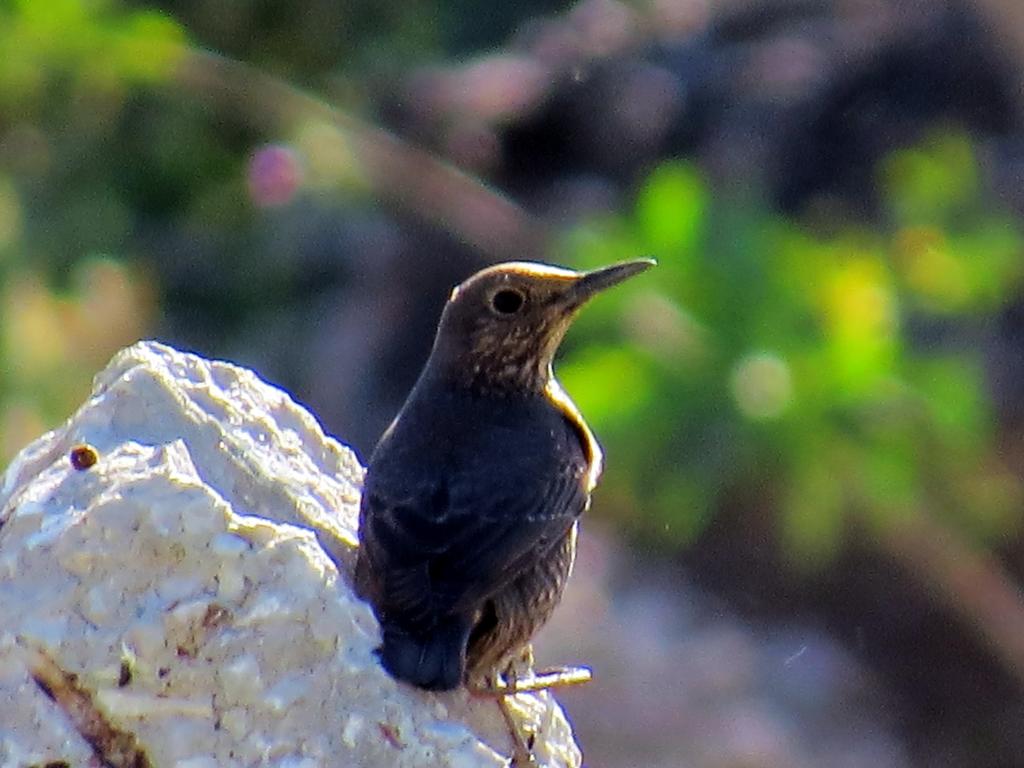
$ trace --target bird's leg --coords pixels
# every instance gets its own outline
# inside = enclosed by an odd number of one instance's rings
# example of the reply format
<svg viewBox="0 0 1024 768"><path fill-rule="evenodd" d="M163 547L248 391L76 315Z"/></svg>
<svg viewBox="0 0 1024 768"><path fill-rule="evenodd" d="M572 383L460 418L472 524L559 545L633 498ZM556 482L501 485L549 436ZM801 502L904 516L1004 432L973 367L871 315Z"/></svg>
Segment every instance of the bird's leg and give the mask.
<svg viewBox="0 0 1024 768"><path fill-rule="evenodd" d="M477 682L467 687L471 695L494 698L502 715L513 744L513 751L509 763L510 768L537 768L538 763L533 754L533 748L536 736L532 729L527 729L521 719L513 710L509 697L517 694L516 681L520 670L532 666L532 650L528 644L518 658L513 658L503 672L496 670L484 676Z"/></svg>
<svg viewBox="0 0 1024 768"><path fill-rule="evenodd" d="M583 684L592 681L592 673L589 668L573 666L560 666L534 672L532 648L527 644L519 658L512 661L503 676L504 683L499 685L497 676L489 680L486 686L474 690L479 695L505 696ZM518 674L524 669L528 674Z"/></svg>
<svg viewBox="0 0 1024 768"><path fill-rule="evenodd" d="M496 672L480 679L477 683L467 686L470 695L482 697L493 698L497 704L504 720L513 744L513 753L509 762L510 768L536 768L537 762L532 752L536 734L528 730L512 710L509 697L515 695L514 671L510 669L503 677Z"/></svg>
<svg viewBox="0 0 1024 768"><path fill-rule="evenodd" d="M525 729L512 710L508 697L523 693L537 692L551 688L582 684L592 679L591 671L583 667L559 667L536 673L532 672L533 660L532 649L528 644L519 657L513 659L503 673L497 673L484 677L481 683L468 687L472 695L495 698L512 739L514 751L509 764L513 768L534 768L538 765L533 753L535 734Z"/></svg>
<svg viewBox="0 0 1024 768"><path fill-rule="evenodd" d="M569 687L584 684L592 680L592 673L590 669L585 667L563 666L540 671L531 675L525 679L512 679L502 684L495 683L492 688L480 689L473 692L483 695L504 696L525 693L537 692L554 688Z"/></svg>
<svg viewBox="0 0 1024 768"><path fill-rule="evenodd" d="M537 768L538 763L533 753L533 748L535 740L535 734L526 730L512 711L507 696L499 696L496 700L505 722L513 743L513 752L509 764L510 768Z"/></svg>

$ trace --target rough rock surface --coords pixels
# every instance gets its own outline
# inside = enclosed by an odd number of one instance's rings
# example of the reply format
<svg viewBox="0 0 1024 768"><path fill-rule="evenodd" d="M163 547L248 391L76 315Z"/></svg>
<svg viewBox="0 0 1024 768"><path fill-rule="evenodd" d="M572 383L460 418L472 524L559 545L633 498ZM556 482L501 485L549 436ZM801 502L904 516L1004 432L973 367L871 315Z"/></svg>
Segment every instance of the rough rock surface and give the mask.
<svg viewBox="0 0 1024 768"><path fill-rule="evenodd" d="M460 691L435 696L393 682L377 663L378 627L370 609L352 594L349 575L362 470L353 452L324 435L312 415L247 370L175 351L158 343L141 343L121 352L97 378L92 396L66 424L26 447L6 471L0 491L0 766L54 763L169 766L199 768L227 765L326 766L502 766L512 746L496 703ZM577 766L581 760L569 727L554 699L544 693L516 696L517 713L537 731L536 753L545 766ZM71 461L73 447L85 443L96 448L98 462Z"/></svg>

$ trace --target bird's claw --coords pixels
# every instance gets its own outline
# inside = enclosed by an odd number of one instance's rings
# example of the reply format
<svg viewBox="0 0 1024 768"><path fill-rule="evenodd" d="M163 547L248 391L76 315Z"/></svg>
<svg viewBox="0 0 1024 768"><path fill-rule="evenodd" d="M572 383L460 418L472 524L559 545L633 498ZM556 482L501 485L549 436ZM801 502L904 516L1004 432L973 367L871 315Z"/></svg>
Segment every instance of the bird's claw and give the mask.
<svg viewBox="0 0 1024 768"><path fill-rule="evenodd" d="M509 760L508 764L509 768L539 768L539 764L531 751L527 750L521 752L517 751Z"/></svg>
<svg viewBox="0 0 1024 768"><path fill-rule="evenodd" d="M533 750L535 739L535 733L526 730L517 720L509 707L509 704L505 696L501 696L497 701L513 743L513 753L509 760L509 768L539 768L539 764L534 755Z"/></svg>
<svg viewBox="0 0 1024 768"><path fill-rule="evenodd" d="M509 768L539 768L539 764L533 752L535 733L525 731L511 710L507 698L522 693L532 693L556 687L576 686L592 680L592 671L585 667L564 666L533 672L524 677L510 672L505 674L504 679L498 675L486 678L480 684L469 687L470 695L492 697L496 699L513 742L513 753L508 762Z"/></svg>

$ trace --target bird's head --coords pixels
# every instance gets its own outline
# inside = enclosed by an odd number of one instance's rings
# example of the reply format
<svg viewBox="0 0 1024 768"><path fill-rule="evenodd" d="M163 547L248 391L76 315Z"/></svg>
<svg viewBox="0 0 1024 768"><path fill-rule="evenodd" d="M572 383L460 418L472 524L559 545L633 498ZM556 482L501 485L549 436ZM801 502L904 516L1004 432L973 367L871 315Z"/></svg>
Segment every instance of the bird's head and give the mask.
<svg viewBox="0 0 1024 768"><path fill-rule="evenodd" d="M580 272L537 263L515 262L496 265L476 273L453 290L442 315L429 365L446 378L488 391L542 391L551 376L552 360L568 328L579 309L596 294L655 265L653 260L645 259L625 262L585 272Z"/></svg>

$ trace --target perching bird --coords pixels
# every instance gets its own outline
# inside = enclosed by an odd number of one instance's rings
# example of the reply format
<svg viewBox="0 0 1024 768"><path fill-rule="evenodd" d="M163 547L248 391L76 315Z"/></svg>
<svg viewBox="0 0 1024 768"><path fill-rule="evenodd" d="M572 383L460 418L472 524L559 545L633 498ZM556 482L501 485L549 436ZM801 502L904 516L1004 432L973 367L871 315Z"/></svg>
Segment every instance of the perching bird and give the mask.
<svg viewBox="0 0 1024 768"><path fill-rule="evenodd" d="M480 271L454 289L442 315L432 352L404 406L373 452L365 479L359 517L360 544L356 568L356 590L373 605L382 628L381 662L393 677L424 689L446 690L499 673L521 652L558 603L573 563L578 518L586 510L601 469L601 452L587 425L553 376L552 359L577 310L595 294L647 269L655 262L640 259L582 273L535 263L506 263Z"/></svg>

